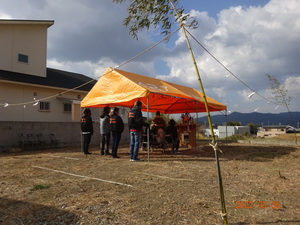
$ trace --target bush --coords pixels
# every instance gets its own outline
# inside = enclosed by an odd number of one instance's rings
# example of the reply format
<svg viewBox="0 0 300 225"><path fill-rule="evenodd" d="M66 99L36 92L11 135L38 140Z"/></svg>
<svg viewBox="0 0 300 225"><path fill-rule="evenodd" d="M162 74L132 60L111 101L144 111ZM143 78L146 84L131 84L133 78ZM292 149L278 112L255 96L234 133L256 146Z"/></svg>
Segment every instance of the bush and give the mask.
<svg viewBox="0 0 300 225"><path fill-rule="evenodd" d="M248 138L246 136L237 134L238 135L233 135L226 138L229 140L245 140Z"/></svg>

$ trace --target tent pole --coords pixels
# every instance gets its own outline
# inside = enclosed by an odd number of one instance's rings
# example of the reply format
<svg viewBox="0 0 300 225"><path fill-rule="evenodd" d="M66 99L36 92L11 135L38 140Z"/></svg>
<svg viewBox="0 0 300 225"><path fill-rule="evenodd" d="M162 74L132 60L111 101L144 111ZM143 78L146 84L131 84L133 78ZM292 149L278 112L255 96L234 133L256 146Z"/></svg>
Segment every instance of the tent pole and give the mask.
<svg viewBox="0 0 300 225"><path fill-rule="evenodd" d="M83 147L83 135L81 129L80 130L81 144L81 150L82 154L84 154ZM82 115L82 109L81 106L79 111L80 115L80 119Z"/></svg>
<svg viewBox="0 0 300 225"><path fill-rule="evenodd" d="M148 162L150 162L150 128L146 128L147 130L147 144L148 158ZM147 96L147 117L149 120L149 96Z"/></svg>
<svg viewBox="0 0 300 225"><path fill-rule="evenodd" d="M226 108L225 112L226 122L226 145L228 145L228 140L227 135L228 137L228 129L227 131L228 125L228 119L227 115L228 117L228 112Z"/></svg>
<svg viewBox="0 0 300 225"><path fill-rule="evenodd" d="M220 199L222 211L221 214L223 220L223 224L228 224L226 207L225 203L225 199L222 180L220 165L218 155L218 149L216 139L213 130L213 126L211 118L207 100L205 93L204 87L201 79L199 70L195 59L194 54L189 41L183 22L180 16L178 16L181 28L185 37L186 42L192 58L197 75L200 87L203 94L203 99L204 101L209 124L212 136L212 140L211 145L213 147L215 155L215 159L216 163L218 178L220 195ZM175 11L176 11L176 9L174 5L172 0L169 0L170 3Z"/></svg>
<svg viewBox="0 0 300 225"><path fill-rule="evenodd" d="M196 119L197 117L196 126L196 146L197 144L196 149L199 150L200 148L200 146L199 141L200 143L199 138L199 131L198 126L199 122L198 111L198 100L196 103L197 108L196 106Z"/></svg>

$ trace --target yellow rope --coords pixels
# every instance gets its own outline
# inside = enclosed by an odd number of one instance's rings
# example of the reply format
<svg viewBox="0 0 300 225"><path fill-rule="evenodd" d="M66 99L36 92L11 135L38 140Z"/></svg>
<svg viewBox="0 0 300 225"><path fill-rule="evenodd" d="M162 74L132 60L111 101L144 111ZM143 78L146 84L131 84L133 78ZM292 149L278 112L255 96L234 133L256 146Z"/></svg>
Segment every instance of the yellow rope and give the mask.
<svg viewBox="0 0 300 225"><path fill-rule="evenodd" d="M219 147L217 146L217 142L214 143L212 142L208 145L212 146L215 151L219 150L222 154L223 154L223 153Z"/></svg>

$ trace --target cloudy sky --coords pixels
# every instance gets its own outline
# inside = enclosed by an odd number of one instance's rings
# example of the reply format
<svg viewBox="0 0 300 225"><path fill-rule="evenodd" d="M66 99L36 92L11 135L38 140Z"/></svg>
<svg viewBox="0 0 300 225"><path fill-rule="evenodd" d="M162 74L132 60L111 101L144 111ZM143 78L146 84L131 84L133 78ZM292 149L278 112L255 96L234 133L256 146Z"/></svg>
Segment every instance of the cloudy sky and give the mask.
<svg viewBox="0 0 300 225"><path fill-rule="evenodd" d="M287 107L277 106L267 101L272 95L270 88L270 82L266 74L272 75L283 85L292 99L289 106L290 111L300 111L300 0L208 0L181 0L181 5L185 8L185 12L191 14L198 22L198 29L189 30L192 36L189 36L204 86L206 94L227 105L229 113L235 111L249 113L254 111L266 113L287 112ZM145 31L139 34L138 42L130 36L126 27L122 26L122 22L127 13L125 4L116 4L109 0L1 0L0 19L54 20L55 24L48 29L48 56L47 67L81 73L96 79L102 75L107 67L114 67L121 65L120 69L173 82L200 90L197 76L182 32L177 32L171 37L169 42L163 42L156 47L123 65L124 62L139 54L162 39L159 30ZM204 51L199 43L205 47L209 52ZM221 66L211 55L223 64Z"/></svg>

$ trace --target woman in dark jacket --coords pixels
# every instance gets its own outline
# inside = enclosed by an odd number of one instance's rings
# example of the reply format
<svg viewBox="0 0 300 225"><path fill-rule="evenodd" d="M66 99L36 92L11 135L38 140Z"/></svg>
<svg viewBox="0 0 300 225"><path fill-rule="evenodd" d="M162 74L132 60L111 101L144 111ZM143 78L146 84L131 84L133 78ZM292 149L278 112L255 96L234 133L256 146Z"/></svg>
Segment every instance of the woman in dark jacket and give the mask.
<svg viewBox="0 0 300 225"><path fill-rule="evenodd" d="M112 135L112 157L115 158L119 158L117 155L118 147L121 137L122 133L124 130L124 124L122 119L119 115L119 108L115 107L112 112L111 116L110 117L110 123Z"/></svg>
<svg viewBox="0 0 300 225"><path fill-rule="evenodd" d="M91 139L92 134L93 136L93 124L91 116L91 110L87 108L86 108L83 113L84 114L81 118L81 128L83 140L83 152L85 155L90 154L91 154L89 151L89 146Z"/></svg>
<svg viewBox="0 0 300 225"><path fill-rule="evenodd" d="M169 124L167 128L166 129L166 134L171 136L171 141L167 141L172 143L172 151L173 153L175 149L175 153L179 153L178 152L180 141L178 137L178 133L175 120L173 119L172 118L169 122Z"/></svg>

